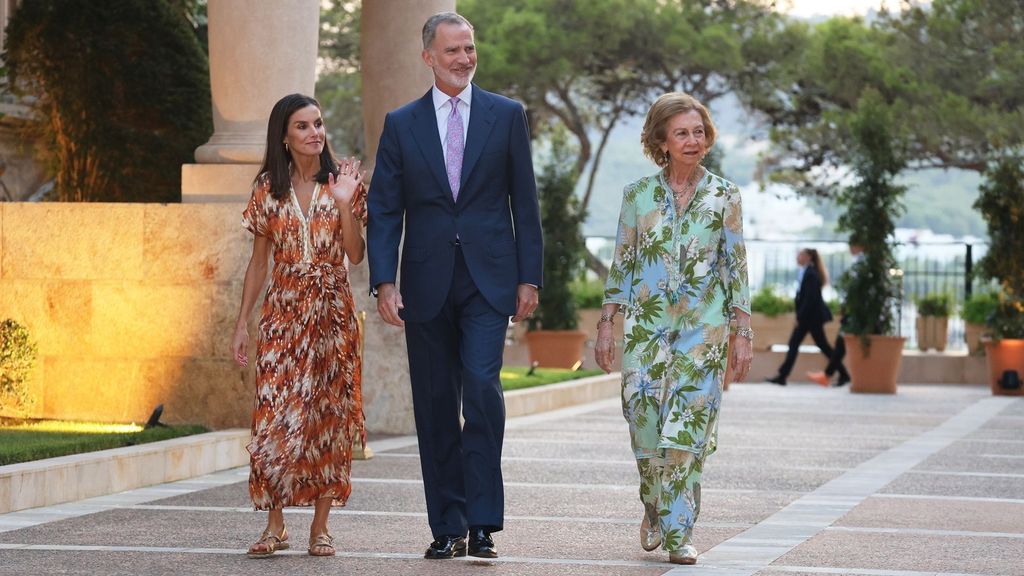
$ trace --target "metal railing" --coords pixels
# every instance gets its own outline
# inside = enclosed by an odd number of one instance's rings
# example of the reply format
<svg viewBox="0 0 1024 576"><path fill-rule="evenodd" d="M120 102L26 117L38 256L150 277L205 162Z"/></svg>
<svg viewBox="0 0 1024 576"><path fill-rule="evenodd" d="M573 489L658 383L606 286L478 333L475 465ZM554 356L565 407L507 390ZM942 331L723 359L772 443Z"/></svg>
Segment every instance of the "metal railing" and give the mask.
<svg viewBox="0 0 1024 576"><path fill-rule="evenodd" d="M950 295L954 303L954 312L950 318L947 350L956 351L966 350L964 339L964 323L959 313L964 300L979 286L972 276L973 265L987 250L985 243L951 242L903 242L896 245L897 268L894 272L900 279L900 300L897 310L899 335L907 337L906 347L916 348L917 299L928 294L945 293ZM830 279L837 280L853 261L845 241L808 239L780 240L746 239L750 288L752 293L768 285L780 295L794 297L797 287L798 270L795 255L802 248L815 248L822 257ZM587 248L606 265L610 263L614 247L614 237L592 237L587 238ZM831 280L822 292L826 300L840 299Z"/></svg>

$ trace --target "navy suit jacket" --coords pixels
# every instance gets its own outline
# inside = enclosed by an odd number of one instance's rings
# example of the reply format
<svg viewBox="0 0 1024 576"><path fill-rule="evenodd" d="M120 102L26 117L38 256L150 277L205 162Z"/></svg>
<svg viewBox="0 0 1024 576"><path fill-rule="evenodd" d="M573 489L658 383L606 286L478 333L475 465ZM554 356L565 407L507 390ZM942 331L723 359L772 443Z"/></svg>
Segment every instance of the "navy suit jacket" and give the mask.
<svg viewBox="0 0 1024 576"><path fill-rule="evenodd" d="M817 324L822 325L833 320L832 313L823 299L821 278L815 267L811 265L806 268L795 299L796 316L798 323L809 326Z"/></svg>
<svg viewBox="0 0 1024 576"><path fill-rule="evenodd" d="M457 237L473 281L488 303L502 315L515 315L518 284L525 283L541 286L543 250L538 201L525 113L519 102L473 87L458 203L451 195L431 92L386 115L368 196L368 255L371 289L383 283L395 283L399 264L399 246L403 241L400 290L405 307L400 316L407 321L422 322L435 318L447 297L453 272Z"/></svg>

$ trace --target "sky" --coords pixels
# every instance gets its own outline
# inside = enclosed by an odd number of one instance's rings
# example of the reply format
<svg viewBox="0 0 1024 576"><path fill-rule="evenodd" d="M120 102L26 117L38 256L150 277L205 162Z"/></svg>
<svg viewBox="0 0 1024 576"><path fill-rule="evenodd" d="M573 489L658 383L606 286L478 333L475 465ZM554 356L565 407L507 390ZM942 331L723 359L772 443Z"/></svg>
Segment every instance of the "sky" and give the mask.
<svg viewBox="0 0 1024 576"><path fill-rule="evenodd" d="M898 10L901 4L900 0L777 0L777 5L780 10L796 17L808 18L816 16L826 16L841 15L845 16L865 14L868 10L877 10L883 3L891 10Z"/></svg>

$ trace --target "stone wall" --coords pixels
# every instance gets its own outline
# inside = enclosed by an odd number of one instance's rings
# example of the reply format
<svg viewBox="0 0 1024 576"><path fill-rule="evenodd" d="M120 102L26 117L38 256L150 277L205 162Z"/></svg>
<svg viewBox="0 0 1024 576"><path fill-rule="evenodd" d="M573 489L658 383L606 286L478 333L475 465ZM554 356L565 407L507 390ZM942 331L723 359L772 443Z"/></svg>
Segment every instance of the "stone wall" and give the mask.
<svg viewBox="0 0 1024 576"><path fill-rule="evenodd" d="M254 387L254 371L237 367L231 359L230 348L245 269L251 252L251 236L240 226L241 203L197 204L0 203L0 319L12 318L28 327L39 348L39 359L31 383L37 401L33 416L52 418L123 422L144 422L157 404L164 404L164 423L200 423L214 428L249 427ZM383 343L379 328L367 335L363 387L367 427L372 432L407 433L415 431L406 372ZM375 302L367 296L366 263L352 270L351 280L358 307L376 315ZM259 303L249 330L254 339Z"/></svg>
<svg viewBox="0 0 1024 576"><path fill-rule="evenodd" d="M198 422L217 428L248 425L253 385L252 372L240 369L230 361L230 340L251 240L240 225L241 204L204 205L0 203L0 318L13 318L28 327L39 348L38 365L32 380L37 401L34 416L124 422L144 422L156 404L165 405L163 422Z"/></svg>

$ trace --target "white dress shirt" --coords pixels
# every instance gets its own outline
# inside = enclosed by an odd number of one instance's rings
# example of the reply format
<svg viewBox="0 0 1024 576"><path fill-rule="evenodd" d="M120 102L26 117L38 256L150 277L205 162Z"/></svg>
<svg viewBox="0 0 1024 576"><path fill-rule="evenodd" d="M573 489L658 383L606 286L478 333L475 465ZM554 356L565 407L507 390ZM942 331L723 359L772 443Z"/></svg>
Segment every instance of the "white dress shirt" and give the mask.
<svg viewBox="0 0 1024 576"><path fill-rule="evenodd" d="M446 164L448 159L447 140L447 134L448 118L452 113L450 101L451 97L444 93L434 84L432 88L432 96L435 109L438 130ZM463 142L464 146L468 130L471 106L472 84L470 84L457 96L460 100L458 105L463 124Z"/></svg>

